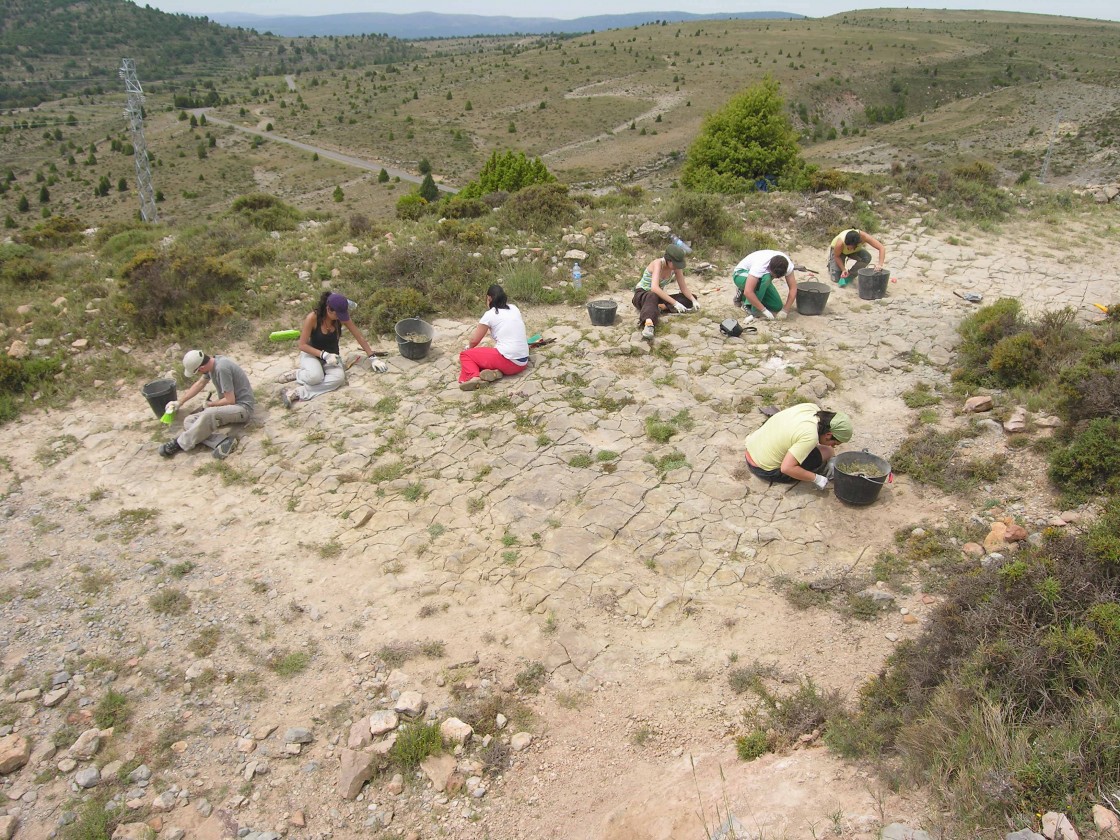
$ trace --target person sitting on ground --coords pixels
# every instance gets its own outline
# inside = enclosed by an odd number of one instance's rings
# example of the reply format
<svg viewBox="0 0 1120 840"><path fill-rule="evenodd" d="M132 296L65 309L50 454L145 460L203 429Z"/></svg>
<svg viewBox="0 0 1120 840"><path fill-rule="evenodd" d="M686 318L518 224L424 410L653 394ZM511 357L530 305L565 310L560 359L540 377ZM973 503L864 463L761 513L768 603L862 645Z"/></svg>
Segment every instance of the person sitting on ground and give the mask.
<svg viewBox="0 0 1120 840"><path fill-rule="evenodd" d="M519 309L508 301L505 291L499 284L492 284L486 292L487 309L480 319L465 348L459 355L461 370L458 381L460 389L466 391L477 389L484 382L493 382L507 375L521 373L529 362L529 350L524 322ZM492 335L495 347L479 346L488 333Z"/></svg>
<svg viewBox="0 0 1120 840"><path fill-rule="evenodd" d="M850 417L844 413L824 410L812 403L802 403L774 414L762 426L747 437L745 443L745 456L749 472L772 483L811 482L823 490L828 486L827 466L834 455L834 446L847 442L852 438L853 428Z"/></svg>
<svg viewBox="0 0 1120 840"><path fill-rule="evenodd" d="M244 371L230 358L223 356L211 356L195 348L187 352L183 359L184 374L189 378L198 373L202 374L182 396L180 400L169 403L165 410L171 414L199 393L209 383L213 384L218 397L207 399L203 410L185 417L183 433L158 447L160 455L170 458L182 451L189 451L201 443L210 448L214 457L220 460L228 456L236 447L237 439L219 431L221 427L249 423L254 410L254 399L252 387Z"/></svg>
<svg viewBox="0 0 1120 840"><path fill-rule="evenodd" d="M787 318L796 299L797 283L793 262L786 254L773 250L760 250L749 254L740 261L733 271L732 280L736 287L733 304L741 307L753 316L761 316L768 320ZM774 278L783 277L787 285L787 293L784 305L774 283Z"/></svg>
<svg viewBox="0 0 1120 840"><path fill-rule="evenodd" d="M306 401L339 388L347 380L339 349L340 325L345 325L375 367L382 363L375 361L374 353L361 331L352 321L349 312L349 301L343 294L323 292L315 310L307 315L302 325L299 340L299 369L284 373L277 378L279 383L296 382L298 387L280 390L280 398L288 409L297 401Z"/></svg>
<svg viewBox="0 0 1120 840"><path fill-rule="evenodd" d="M638 309L643 338L651 340L662 312L696 312L700 308L693 294L689 289L683 274L686 254L683 247L671 243L666 248L663 256L650 262L635 288L632 303ZM671 295L662 286L674 278L680 291Z"/></svg>
<svg viewBox="0 0 1120 840"><path fill-rule="evenodd" d="M849 229L840 232L833 240L829 247L828 266L831 279L842 287L847 285L852 274L857 274L860 269L868 267L871 261L871 255L863 246L867 245L877 249L879 257L876 269L881 270L885 261L886 252L884 246L876 239L868 234L857 229ZM846 265L848 259L854 260L850 269Z"/></svg>

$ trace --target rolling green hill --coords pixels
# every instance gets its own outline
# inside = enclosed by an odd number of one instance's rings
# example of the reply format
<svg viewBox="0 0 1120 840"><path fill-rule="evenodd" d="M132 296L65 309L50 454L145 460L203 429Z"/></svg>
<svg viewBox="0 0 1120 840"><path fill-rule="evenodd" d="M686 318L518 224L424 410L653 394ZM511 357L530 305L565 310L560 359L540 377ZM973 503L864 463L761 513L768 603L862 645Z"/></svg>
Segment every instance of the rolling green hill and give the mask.
<svg viewBox="0 0 1120 840"><path fill-rule="evenodd" d="M196 218L224 210L235 195L261 188L307 209L390 215L398 196L409 188L313 155L316 147L415 174L426 160L437 180L455 187L471 179L494 150L513 149L541 158L563 182L594 187L636 182L660 188L672 184L705 116L766 74L776 79L807 158L818 165L874 174L984 160L1004 183L1038 173L1053 141L1049 174L1055 183L1097 183L1120 177L1120 157L1114 142L1120 115L1120 23L1010 13L885 10L854 12L818 20L710 20L654 24L582 35L468 38L407 42L381 37L279 38L143 8L121 0L1 0L5 12L0 40L0 107L35 106L0 117L0 153L13 178L0 184L0 220L21 229L52 213L114 218L135 213L133 158L122 112L125 92L116 75L122 56L134 57L147 97L147 137L163 217ZM192 127L185 108L207 107L212 121ZM305 144L304 151L271 141L275 136ZM344 207L332 200L335 186L344 188Z"/></svg>
<svg viewBox="0 0 1120 840"><path fill-rule="evenodd" d="M317 48L314 44L260 35L250 30L222 26L199 17L169 14L121 0L0 0L0 109L31 107L61 96L99 94L118 86L117 73L122 57L134 58L143 81L179 82L186 79L244 72L282 73L304 68L324 68L351 63L379 63L410 58L416 51L396 39L374 36L350 39L345 50Z"/></svg>

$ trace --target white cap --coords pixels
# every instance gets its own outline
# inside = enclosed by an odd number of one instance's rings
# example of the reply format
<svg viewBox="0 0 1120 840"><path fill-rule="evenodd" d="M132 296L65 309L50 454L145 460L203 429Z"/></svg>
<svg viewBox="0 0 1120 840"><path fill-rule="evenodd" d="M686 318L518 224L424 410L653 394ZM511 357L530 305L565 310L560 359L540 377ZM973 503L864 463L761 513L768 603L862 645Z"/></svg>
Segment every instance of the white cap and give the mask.
<svg viewBox="0 0 1120 840"><path fill-rule="evenodd" d="M183 358L183 366L185 375L189 377L196 374L200 366L204 363L205 355L202 351L194 349L187 352Z"/></svg>

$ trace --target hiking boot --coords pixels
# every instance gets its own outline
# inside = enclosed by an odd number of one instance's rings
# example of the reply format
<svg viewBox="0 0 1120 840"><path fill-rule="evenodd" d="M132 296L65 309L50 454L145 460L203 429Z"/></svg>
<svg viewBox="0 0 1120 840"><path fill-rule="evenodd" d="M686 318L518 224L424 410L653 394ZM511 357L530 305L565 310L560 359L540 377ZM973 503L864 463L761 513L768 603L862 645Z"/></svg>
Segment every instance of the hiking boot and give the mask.
<svg viewBox="0 0 1120 840"><path fill-rule="evenodd" d="M213 457L219 460L223 460L231 454L237 446L237 442L236 438L230 437L226 437L212 450Z"/></svg>
<svg viewBox="0 0 1120 840"><path fill-rule="evenodd" d="M159 446L159 454L166 458L170 458L183 450L175 438Z"/></svg>
<svg viewBox="0 0 1120 840"><path fill-rule="evenodd" d="M279 397L286 408L291 409L296 402L300 400L298 389L282 389L280 392Z"/></svg>
<svg viewBox="0 0 1120 840"><path fill-rule="evenodd" d="M295 370L291 370L277 376L276 382L282 384L295 381L297 373Z"/></svg>
<svg viewBox="0 0 1120 840"><path fill-rule="evenodd" d="M491 383L503 378L503 374L500 370L492 369L489 369L480 371L480 378L485 382Z"/></svg>
<svg viewBox="0 0 1120 840"><path fill-rule="evenodd" d="M655 330L655 326L651 324L645 326L642 331L641 335L643 339L651 340L654 338Z"/></svg>
<svg viewBox="0 0 1120 840"><path fill-rule="evenodd" d="M744 298L744 294L742 290L741 290L736 287L736 290L733 297L733 306L737 307L742 306Z"/></svg>
<svg viewBox="0 0 1120 840"><path fill-rule="evenodd" d="M481 379L477 377L459 383L460 390L465 391L472 391L478 389L481 383Z"/></svg>

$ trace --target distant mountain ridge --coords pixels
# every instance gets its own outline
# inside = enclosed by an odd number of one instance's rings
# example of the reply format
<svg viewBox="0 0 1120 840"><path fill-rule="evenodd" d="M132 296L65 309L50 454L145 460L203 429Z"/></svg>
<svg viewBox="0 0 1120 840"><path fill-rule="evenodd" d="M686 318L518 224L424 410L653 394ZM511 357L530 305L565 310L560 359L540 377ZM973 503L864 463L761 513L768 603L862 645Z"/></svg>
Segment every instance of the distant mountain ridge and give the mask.
<svg viewBox="0 0 1120 840"><path fill-rule="evenodd" d="M758 19L802 19L803 15L777 11L698 14L683 12L649 12L588 16L571 19L446 14L426 12L404 14L382 13L356 13L313 16L278 16L223 12L208 15L210 20L229 26L250 28L259 32L291 37L309 36L352 35L375 33L408 39L495 35L562 33L575 33L633 27L657 21L678 22L701 20Z"/></svg>

